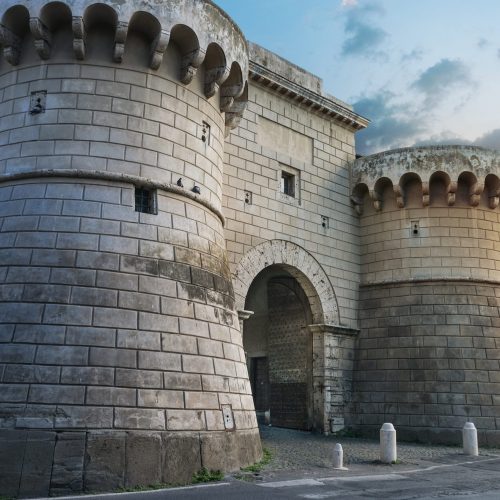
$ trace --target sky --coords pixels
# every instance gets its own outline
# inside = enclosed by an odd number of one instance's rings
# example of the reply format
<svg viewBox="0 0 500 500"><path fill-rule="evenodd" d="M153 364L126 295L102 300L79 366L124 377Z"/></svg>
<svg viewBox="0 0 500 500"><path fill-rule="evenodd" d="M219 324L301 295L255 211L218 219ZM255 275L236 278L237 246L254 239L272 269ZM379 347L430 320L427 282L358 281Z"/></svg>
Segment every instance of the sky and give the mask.
<svg viewBox="0 0 500 500"><path fill-rule="evenodd" d="M372 121L367 129L356 134L356 150L358 154L367 155L394 148L434 144L471 144L500 150L500 0L215 0L238 24L248 40L259 44L322 78L324 91L354 106L355 111Z"/></svg>

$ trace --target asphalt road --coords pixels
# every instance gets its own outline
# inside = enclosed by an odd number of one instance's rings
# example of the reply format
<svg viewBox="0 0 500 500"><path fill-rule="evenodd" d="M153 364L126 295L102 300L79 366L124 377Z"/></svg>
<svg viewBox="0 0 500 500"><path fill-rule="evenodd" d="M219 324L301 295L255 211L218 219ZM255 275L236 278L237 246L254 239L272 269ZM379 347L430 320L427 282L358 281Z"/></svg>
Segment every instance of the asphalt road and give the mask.
<svg viewBox="0 0 500 500"><path fill-rule="evenodd" d="M351 500L364 499L405 500L414 499L429 500L433 499L466 500L500 500L500 457L482 456L475 458L458 455L445 463L438 463L415 469L402 466L382 466L342 472L331 470L332 474L319 477L297 473L295 477L274 477L270 480L245 481L231 478L220 483L171 489L134 493L95 495L91 499L120 500L181 500L186 499L221 500L322 499ZM84 496L63 498L75 500L83 500ZM371 472L367 474L358 474L361 472Z"/></svg>

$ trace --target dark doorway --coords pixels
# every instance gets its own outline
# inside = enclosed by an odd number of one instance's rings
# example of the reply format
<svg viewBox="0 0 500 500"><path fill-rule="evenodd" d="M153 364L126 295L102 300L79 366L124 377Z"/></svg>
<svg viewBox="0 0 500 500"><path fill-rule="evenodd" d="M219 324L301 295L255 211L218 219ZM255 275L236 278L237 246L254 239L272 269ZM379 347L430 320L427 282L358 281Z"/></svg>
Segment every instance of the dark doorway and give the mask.
<svg viewBox="0 0 500 500"><path fill-rule="evenodd" d="M307 327L313 321L308 300L298 281L278 266L270 266L256 277L248 293L245 308L254 311L254 315L244 323L244 345L247 356L255 406L259 420L263 421L264 412L269 411L272 425L297 429L310 430L312 426L312 339Z"/></svg>
<svg viewBox="0 0 500 500"><path fill-rule="evenodd" d="M251 379L252 393L254 397L255 410L260 413L267 411L270 407L270 401L268 361L268 357L255 357L251 359L251 365L250 369Z"/></svg>

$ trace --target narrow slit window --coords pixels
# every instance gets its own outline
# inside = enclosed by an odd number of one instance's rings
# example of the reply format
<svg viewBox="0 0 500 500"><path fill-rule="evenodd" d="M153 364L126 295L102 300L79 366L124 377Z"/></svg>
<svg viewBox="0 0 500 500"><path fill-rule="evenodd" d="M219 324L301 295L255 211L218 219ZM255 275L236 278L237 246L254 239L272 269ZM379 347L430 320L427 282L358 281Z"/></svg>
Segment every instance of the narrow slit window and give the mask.
<svg viewBox="0 0 500 500"><path fill-rule="evenodd" d="M150 214L157 214L156 190L137 187L135 189L135 211L138 212Z"/></svg>
<svg viewBox="0 0 500 500"><path fill-rule="evenodd" d="M281 192L289 196L294 197L295 197L295 176L287 172L283 171L282 170L281 177Z"/></svg>

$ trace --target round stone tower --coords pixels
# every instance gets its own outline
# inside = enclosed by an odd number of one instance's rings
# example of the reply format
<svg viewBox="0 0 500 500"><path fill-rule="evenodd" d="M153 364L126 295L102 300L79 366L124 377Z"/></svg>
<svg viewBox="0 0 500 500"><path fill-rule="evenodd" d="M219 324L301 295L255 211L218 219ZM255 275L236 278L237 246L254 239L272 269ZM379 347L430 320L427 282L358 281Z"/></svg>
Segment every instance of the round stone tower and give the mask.
<svg viewBox="0 0 500 500"><path fill-rule="evenodd" d="M3 495L37 496L84 490L100 490L141 484L186 482L200 468L230 470L257 461L262 454L226 255L221 200L225 133L237 124L246 105L248 62L246 40L231 19L211 2L200 0L103 0L68 0L61 2L3 0L0 15L0 377L0 475Z"/></svg>
<svg viewBox="0 0 500 500"><path fill-rule="evenodd" d="M429 441L460 442L460 430L467 421L474 422L483 443L500 445L500 224L500 153L470 146L442 146L396 150L359 159L353 165L354 190L352 200L360 216L361 263L360 322L361 329L357 352L351 425L366 432L378 430L383 422L393 422L402 437Z"/></svg>

